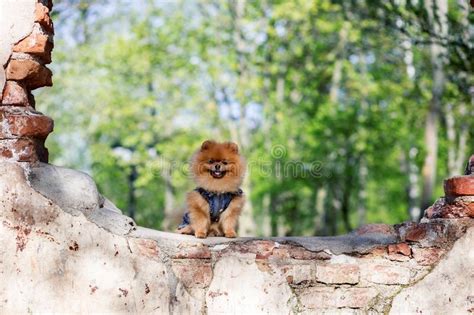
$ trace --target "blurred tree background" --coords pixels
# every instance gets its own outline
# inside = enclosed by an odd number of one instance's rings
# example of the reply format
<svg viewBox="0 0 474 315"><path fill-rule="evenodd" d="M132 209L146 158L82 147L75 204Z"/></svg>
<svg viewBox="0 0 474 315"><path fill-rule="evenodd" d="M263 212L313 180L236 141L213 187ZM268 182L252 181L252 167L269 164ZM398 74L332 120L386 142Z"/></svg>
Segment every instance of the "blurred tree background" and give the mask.
<svg viewBox="0 0 474 315"><path fill-rule="evenodd" d="M54 7L55 47L53 59L54 88L36 93L39 108L55 119L55 131L48 140L52 163L84 170L94 177L101 191L142 226L173 231L184 210L184 193L194 187L187 170L187 160L204 139L237 141L249 163L249 171L243 188L248 197L247 208L240 222L240 235L333 235L347 232L364 223L380 222L391 223L419 219L423 209L442 194L442 178L462 173L463 164L474 149L473 11L466 0L433 0L343 1L317 0L234 0L138 1L57 0Z"/></svg>

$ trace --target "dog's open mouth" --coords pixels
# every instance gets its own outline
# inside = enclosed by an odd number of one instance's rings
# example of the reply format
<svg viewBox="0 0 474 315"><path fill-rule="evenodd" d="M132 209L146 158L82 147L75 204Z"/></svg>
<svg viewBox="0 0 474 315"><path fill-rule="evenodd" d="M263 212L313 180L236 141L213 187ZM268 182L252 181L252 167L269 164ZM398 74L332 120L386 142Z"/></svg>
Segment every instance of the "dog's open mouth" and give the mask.
<svg viewBox="0 0 474 315"><path fill-rule="evenodd" d="M210 173L213 178L219 179L223 177L224 177L224 176L226 172L227 171L217 170L210 170Z"/></svg>

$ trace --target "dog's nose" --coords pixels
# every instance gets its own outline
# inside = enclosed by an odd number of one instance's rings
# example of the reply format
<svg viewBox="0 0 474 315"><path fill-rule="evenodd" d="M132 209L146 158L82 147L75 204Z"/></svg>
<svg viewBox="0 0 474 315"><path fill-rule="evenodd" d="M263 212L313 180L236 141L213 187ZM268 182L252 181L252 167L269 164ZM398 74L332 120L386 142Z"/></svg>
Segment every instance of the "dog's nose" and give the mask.
<svg viewBox="0 0 474 315"><path fill-rule="evenodd" d="M216 170L220 170L221 166L220 164L216 164L215 167Z"/></svg>

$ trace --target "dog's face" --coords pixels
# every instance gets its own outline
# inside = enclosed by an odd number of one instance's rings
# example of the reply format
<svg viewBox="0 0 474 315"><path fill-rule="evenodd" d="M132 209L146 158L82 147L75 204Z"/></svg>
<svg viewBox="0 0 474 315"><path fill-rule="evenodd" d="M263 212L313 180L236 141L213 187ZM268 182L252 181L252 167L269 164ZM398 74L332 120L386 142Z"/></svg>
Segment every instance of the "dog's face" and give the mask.
<svg viewBox="0 0 474 315"><path fill-rule="evenodd" d="M237 144L230 142L219 143L211 140L207 140L202 144L200 149L194 154L191 164L191 170L197 185L209 191L224 192L236 191L242 183L243 177L245 173L245 163L243 157L239 154L239 150Z"/></svg>

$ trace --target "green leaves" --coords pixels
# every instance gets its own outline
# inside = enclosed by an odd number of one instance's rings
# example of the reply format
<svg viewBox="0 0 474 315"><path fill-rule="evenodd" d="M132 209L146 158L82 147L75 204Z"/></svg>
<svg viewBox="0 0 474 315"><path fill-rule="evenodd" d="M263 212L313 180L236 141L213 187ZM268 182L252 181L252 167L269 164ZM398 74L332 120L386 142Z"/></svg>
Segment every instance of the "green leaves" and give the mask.
<svg viewBox="0 0 474 315"><path fill-rule="evenodd" d="M253 217L260 225L254 234L280 234L303 235L340 233L365 222L398 222L408 218L409 173L405 165L410 152L416 152L412 160L419 172L423 158L423 123L431 93L431 65L427 48L394 27L397 15L409 32L422 32L421 24L406 17L414 18L416 8L360 2L350 4L325 0L249 1L241 8L236 1L167 2L138 1L132 5L122 2L102 4L92 1L85 7L59 11L60 22L72 10L83 10L70 22L88 26L86 40L67 41L60 36L76 26L58 23L54 59L55 85L50 91L38 93L38 102L56 121L55 132L48 141L53 161L89 171L97 181L102 192L125 210L135 206L137 223L160 229L163 220L176 223L183 209L185 193L194 187L187 168L187 161L203 140L209 138L238 141L248 161L250 176L245 187ZM461 59L462 52L453 58L445 100L456 105L459 100L468 105L466 75L470 62ZM442 140L439 154L444 154L452 143ZM456 120L473 125L455 108ZM453 24L464 16L459 12L449 14ZM447 169L440 165L441 179ZM456 74L464 62L467 68ZM136 169L137 177L133 178L131 169Z"/></svg>

